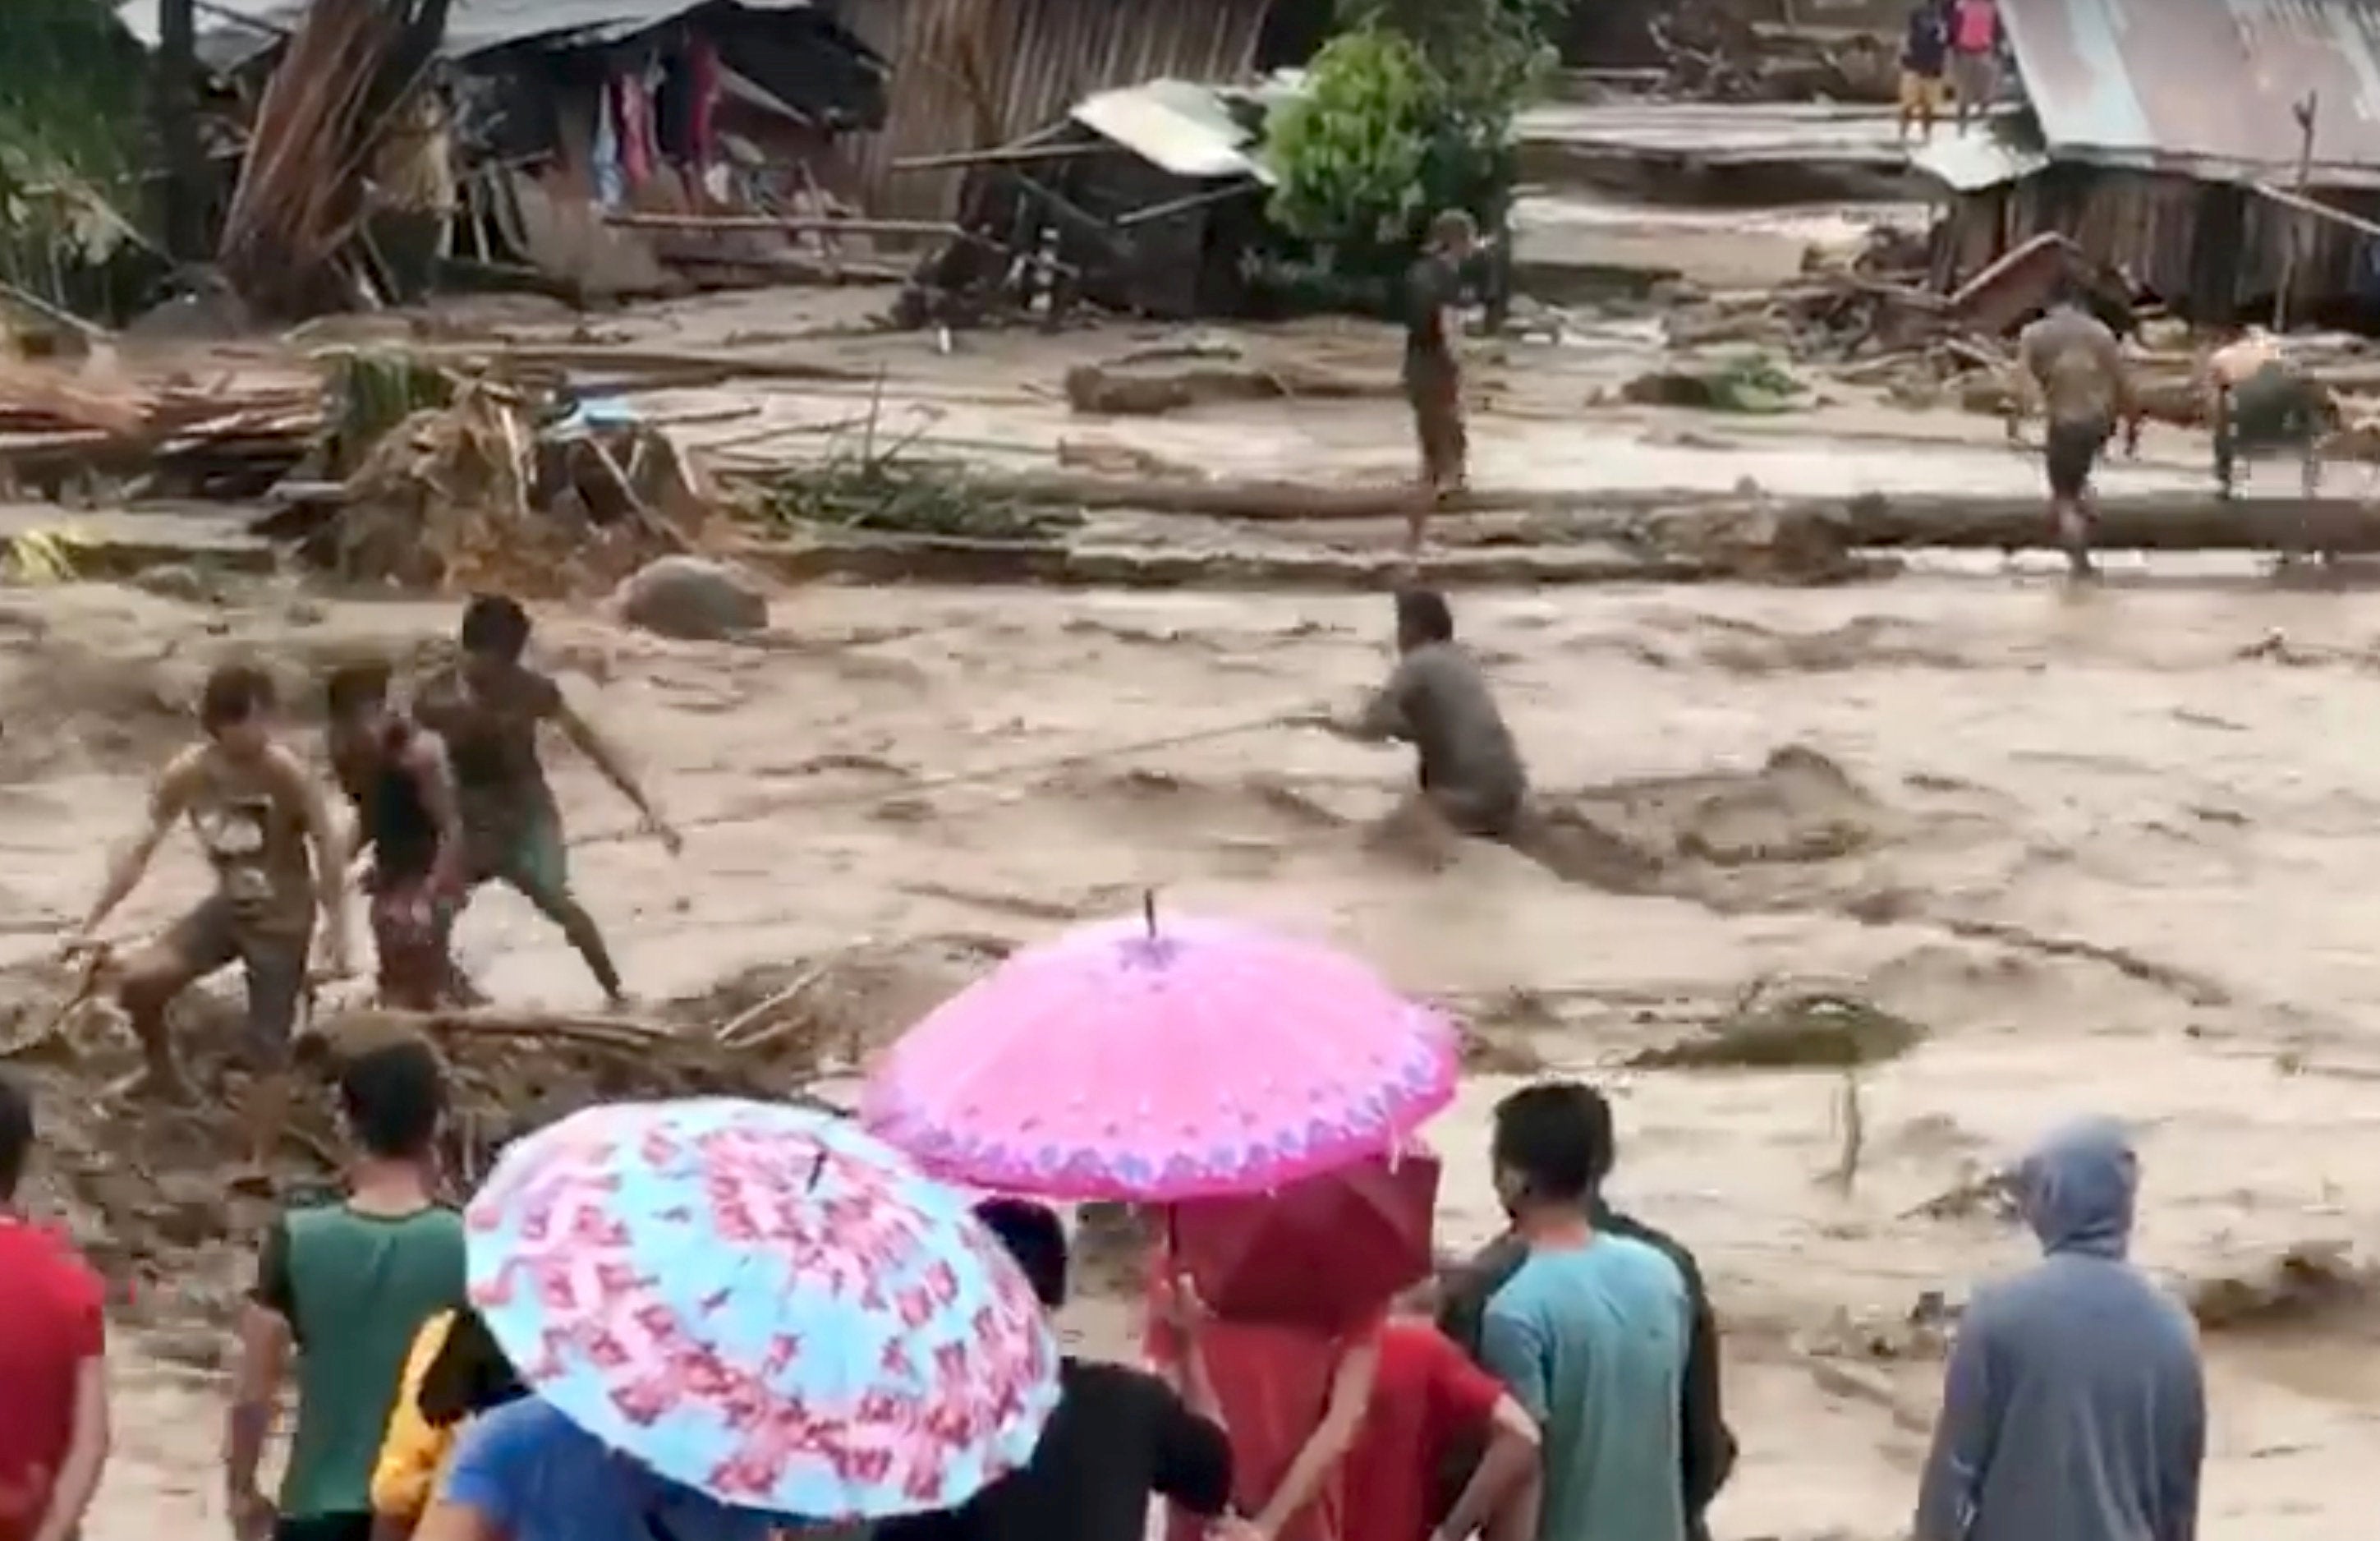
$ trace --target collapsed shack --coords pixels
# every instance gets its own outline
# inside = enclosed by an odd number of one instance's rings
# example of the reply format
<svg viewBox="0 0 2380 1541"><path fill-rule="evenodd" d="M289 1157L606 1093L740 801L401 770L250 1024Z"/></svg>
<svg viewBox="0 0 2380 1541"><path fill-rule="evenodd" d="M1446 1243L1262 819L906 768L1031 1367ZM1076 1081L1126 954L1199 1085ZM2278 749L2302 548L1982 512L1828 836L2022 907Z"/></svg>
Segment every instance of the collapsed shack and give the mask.
<svg viewBox="0 0 2380 1541"><path fill-rule="evenodd" d="M203 6L199 58L212 79L219 142L229 138L243 185L224 222L226 271L249 304L286 315L412 299L441 276L597 297L674 291L729 271L765 278L788 255L785 232L705 223L710 214L821 214L839 203L828 188L836 137L881 124L890 66L808 0L420 0L406 50L363 50L355 16L378 10L370 0L225 0ZM291 228L265 246L297 259L279 269L251 257L260 209L270 201ZM156 44L156 0L130 0L118 13L137 39ZM440 67L419 67L412 45L431 11L445 13L429 37ZM292 54L309 30L325 35L311 55ZM665 229L632 228L640 215L676 222ZM277 88L287 103L274 121L265 115ZM335 93L318 82L327 73L347 80Z"/></svg>
<svg viewBox="0 0 2380 1541"><path fill-rule="evenodd" d="M1237 88L1161 79L1087 97L1062 120L1005 146L905 163L916 170L968 168L959 237L921 263L899 313L907 322L978 320L997 312L1038 313L1054 325L1075 302L1169 319L1242 312L1248 299L1247 255L1264 235L1263 196L1274 180L1256 153L1266 113L1290 87Z"/></svg>
<svg viewBox="0 0 2380 1541"><path fill-rule="evenodd" d="M2002 0L2007 37L2030 111L1979 136L1941 136L1912 155L1950 195L1936 237L1932 284L1945 291L2044 233L2064 234L2093 260L2125 272L2140 290L2192 322L2219 323L2264 314L2380 331L2380 247L2370 225L2380 214L2380 55L2363 0Z"/></svg>
<svg viewBox="0 0 2380 1541"><path fill-rule="evenodd" d="M540 7L533 24L453 32L468 259L488 278L539 276L582 297L663 292L690 284L751 282L802 274L797 227L805 220L822 224L849 200L835 191L832 150L840 136L872 129L883 121L889 65L823 11L795 0L613 0L599 7L617 21L557 29L562 6Z"/></svg>

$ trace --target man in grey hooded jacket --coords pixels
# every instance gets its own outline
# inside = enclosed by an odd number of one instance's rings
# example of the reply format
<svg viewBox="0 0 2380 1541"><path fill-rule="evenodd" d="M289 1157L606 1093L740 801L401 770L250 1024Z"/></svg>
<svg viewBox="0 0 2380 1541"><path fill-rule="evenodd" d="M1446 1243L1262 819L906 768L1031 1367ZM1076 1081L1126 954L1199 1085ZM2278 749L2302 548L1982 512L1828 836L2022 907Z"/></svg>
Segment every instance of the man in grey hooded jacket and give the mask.
<svg viewBox="0 0 2380 1541"><path fill-rule="evenodd" d="M2044 1261L2015 1278L1979 1289L1965 1313L1950 1364L1914 1526L1917 1541L2193 1541L2204 1439L2204 1395L2194 1325L2182 1308L2126 1260L2137 1187L2137 1160L2123 1129L2110 1120L2091 1120L2060 1131L2025 1160L2019 1175L2024 1212L2044 1247Z"/></svg>

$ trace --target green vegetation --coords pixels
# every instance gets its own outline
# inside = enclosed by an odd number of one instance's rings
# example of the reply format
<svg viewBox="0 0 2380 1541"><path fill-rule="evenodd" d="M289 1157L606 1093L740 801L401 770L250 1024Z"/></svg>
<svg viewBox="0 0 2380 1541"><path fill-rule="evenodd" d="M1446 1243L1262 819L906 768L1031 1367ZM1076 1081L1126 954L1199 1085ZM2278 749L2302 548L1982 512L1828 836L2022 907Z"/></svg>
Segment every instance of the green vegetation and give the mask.
<svg viewBox="0 0 2380 1541"><path fill-rule="evenodd" d="M1266 152L1281 181L1273 204L1273 216L1286 230L1323 249L1330 267L1350 276L1390 271L1408 254L1424 221L1440 209L1467 208L1489 229L1500 228L1516 176L1512 145L1514 118L1542 84L1555 60L1548 39L1567 0L1340 0L1341 32L1309 67L1305 97L1275 112L1268 127Z"/></svg>
<svg viewBox="0 0 2380 1541"><path fill-rule="evenodd" d="M1043 540L1081 525L1080 512L1033 504L979 485L962 462L896 453L858 453L838 450L815 466L785 473L768 488L765 504L769 516L779 522L891 534L1008 540Z"/></svg>
<svg viewBox="0 0 2380 1541"><path fill-rule="evenodd" d="M105 0L6 0L6 47L0 50L0 278L69 308L87 309L103 297L109 282L101 271L139 242L136 167L142 145L145 60L138 45L116 22Z"/></svg>

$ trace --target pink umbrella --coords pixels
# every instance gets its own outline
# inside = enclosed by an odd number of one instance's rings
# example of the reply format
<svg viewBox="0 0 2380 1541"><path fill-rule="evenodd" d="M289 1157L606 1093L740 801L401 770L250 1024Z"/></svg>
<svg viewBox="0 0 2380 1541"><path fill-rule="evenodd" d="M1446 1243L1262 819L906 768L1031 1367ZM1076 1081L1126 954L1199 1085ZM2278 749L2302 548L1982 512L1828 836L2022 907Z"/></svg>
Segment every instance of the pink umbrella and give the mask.
<svg viewBox="0 0 2380 1541"><path fill-rule="evenodd" d="M947 1181L1055 1198L1152 1201L1265 1191L1389 1148L1451 1099L1458 1074L1457 1034L1439 1013L1399 996L1359 962L1324 948L1218 920L1173 919L1159 928L1152 909L1146 918L1091 926L1016 957L926 1017L888 1053L864 1093L860 1116L871 1131Z"/></svg>

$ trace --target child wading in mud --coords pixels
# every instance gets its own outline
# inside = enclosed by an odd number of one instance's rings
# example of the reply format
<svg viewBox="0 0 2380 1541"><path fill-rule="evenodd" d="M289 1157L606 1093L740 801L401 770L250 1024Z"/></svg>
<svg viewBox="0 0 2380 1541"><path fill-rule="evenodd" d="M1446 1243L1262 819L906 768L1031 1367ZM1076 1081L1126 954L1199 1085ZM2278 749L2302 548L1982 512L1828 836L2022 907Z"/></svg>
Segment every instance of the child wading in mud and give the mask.
<svg viewBox="0 0 2380 1541"><path fill-rule="evenodd" d="M131 1089L174 1099L188 1096L164 1020L171 1003L187 987L237 962L246 975L248 1003L244 1048L252 1076L242 1110L252 1169L244 1181L261 1182L279 1141L289 1098L287 1060L306 989L315 911L322 916L324 973L342 976L347 969L343 845L315 781L274 734L275 693L270 677L251 665L216 668L204 685L199 713L206 740L175 757L154 784L143 832L115 864L99 898L69 952L90 952L100 927L136 889L174 825L188 818L215 873L214 892L128 963L119 995L143 1052L146 1070Z"/></svg>
<svg viewBox="0 0 2380 1541"><path fill-rule="evenodd" d="M673 855L682 848L680 840L612 745L566 702L554 680L523 661L531 634L531 620L519 602L504 596L479 596L470 601L460 625L461 662L424 683L414 702L415 719L443 741L456 783L472 885L496 880L511 886L561 928L614 1006L625 1003L624 987L601 930L571 890L563 820L540 758L539 736L543 725L552 724L637 807L645 826Z"/></svg>

